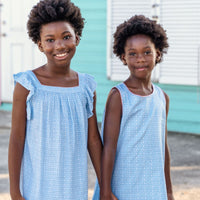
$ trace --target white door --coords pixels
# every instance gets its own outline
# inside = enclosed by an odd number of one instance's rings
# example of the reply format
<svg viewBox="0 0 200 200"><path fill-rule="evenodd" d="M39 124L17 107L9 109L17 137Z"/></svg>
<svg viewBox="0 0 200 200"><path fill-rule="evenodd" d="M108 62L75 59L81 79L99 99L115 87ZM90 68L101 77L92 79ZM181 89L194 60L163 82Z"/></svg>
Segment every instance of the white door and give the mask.
<svg viewBox="0 0 200 200"><path fill-rule="evenodd" d="M1 84L1 101L8 102L12 102L13 85L14 87L13 80L13 74L21 71L25 71L33 68L45 63L45 59L43 55L39 51L36 45L28 38L26 26L28 15L32 7L39 0L20 0L20 2L16 2L15 0L2 0L1 15L1 78L0 76Z"/></svg>
<svg viewBox="0 0 200 200"><path fill-rule="evenodd" d="M168 53L164 57L164 61L161 65L160 72L160 82L163 83L184 84L187 85L200 85L200 22L200 0L189 0L191 1L184 0L180 1L168 0L161 0L160 8L160 20L163 25L167 31L167 33L169 40L169 45L170 45Z"/></svg>

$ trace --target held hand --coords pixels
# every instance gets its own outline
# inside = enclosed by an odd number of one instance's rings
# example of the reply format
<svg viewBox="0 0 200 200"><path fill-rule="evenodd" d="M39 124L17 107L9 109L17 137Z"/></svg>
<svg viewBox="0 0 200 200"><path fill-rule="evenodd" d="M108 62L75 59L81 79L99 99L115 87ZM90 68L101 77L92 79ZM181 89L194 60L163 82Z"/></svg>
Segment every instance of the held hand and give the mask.
<svg viewBox="0 0 200 200"><path fill-rule="evenodd" d="M101 195L100 200L118 200L112 192L111 194L107 196L107 195L102 197Z"/></svg>
<svg viewBox="0 0 200 200"><path fill-rule="evenodd" d="M25 200L25 198L23 198L20 194L20 196L13 198L10 199L12 200Z"/></svg>
<svg viewBox="0 0 200 200"><path fill-rule="evenodd" d="M118 200L116 196L115 198L115 196L112 192L111 194L111 199L114 200Z"/></svg>
<svg viewBox="0 0 200 200"><path fill-rule="evenodd" d="M173 194L170 193L169 195L169 193L167 194L168 200L175 200L175 198L174 198Z"/></svg>

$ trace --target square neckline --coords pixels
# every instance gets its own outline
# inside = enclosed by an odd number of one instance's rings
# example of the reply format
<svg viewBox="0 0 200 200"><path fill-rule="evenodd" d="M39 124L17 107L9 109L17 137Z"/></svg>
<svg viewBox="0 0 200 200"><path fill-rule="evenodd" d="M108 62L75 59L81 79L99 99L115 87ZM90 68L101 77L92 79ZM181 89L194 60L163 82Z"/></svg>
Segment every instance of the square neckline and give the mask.
<svg viewBox="0 0 200 200"><path fill-rule="evenodd" d="M80 75L79 71L78 73L77 71L78 79L78 84L77 86L67 87L58 86L46 85L42 84L39 80L36 75L32 70L28 70L29 72L35 80L38 86L45 88L60 90L66 90L75 89L80 87L80 78L81 80Z"/></svg>

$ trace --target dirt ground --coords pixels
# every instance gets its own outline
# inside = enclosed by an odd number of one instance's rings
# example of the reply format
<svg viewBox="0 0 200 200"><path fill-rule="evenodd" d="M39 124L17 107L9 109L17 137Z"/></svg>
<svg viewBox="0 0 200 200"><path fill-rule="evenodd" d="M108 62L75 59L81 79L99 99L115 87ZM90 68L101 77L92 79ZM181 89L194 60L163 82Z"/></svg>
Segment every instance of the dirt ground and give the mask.
<svg viewBox="0 0 200 200"><path fill-rule="evenodd" d="M171 173L172 177L174 194L175 200L200 200L200 167L198 166L186 166L182 167L172 167L171 169Z"/></svg>
<svg viewBox="0 0 200 200"><path fill-rule="evenodd" d="M171 156L171 172L174 194L175 200L200 200L200 135L197 136L184 134L170 133L168 137L168 143L170 148Z"/></svg>

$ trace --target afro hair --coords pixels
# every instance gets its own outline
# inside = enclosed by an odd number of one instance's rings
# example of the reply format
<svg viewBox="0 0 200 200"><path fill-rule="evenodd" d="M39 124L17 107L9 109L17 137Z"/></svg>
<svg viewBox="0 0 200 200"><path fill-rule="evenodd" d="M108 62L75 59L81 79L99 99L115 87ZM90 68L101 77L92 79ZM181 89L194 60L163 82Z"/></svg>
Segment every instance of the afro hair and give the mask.
<svg viewBox="0 0 200 200"><path fill-rule="evenodd" d="M155 48L159 50L161 54L161 58L157 63L161 62L163 55L163 53L167 53L167 49L169 46L168 44L166 32L162 27L162 26L156 23L156 21L151 20L148 18L142 15L135 15L123 23L118 26L115 33L114 34L114 40L113 51L121 60L121 56L124 52L125 45L128 38L134 35L141 34L142 34L146 35L150 37L155 46Z"/></svg>
<svg viewBox="0 0 200 200"><path fill-rule="evenodd" d="M84 18L82 18L81 14L80 9L76 6L69 0L40 0L40 2L35 5L32 9L29 15L29 18L27 24L28 33L30 40L31 38L34 43L37 43L40 39L40 34L41 26L52 22L61 21L66 21L70 23L74 29L76 34L77 34L80 38L82 34L82 30L84 26Z"/></svg>

